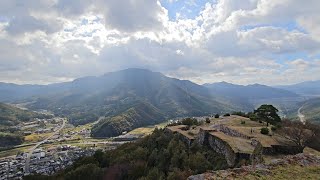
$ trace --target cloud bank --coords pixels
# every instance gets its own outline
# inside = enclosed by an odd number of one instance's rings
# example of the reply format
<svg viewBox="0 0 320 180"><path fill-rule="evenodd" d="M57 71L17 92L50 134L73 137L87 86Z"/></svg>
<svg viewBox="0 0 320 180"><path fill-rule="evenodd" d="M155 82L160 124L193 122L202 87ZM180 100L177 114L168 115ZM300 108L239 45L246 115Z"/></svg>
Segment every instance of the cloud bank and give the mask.
<svg viewBox="0 0 320 180"><path fill-rule="evenodd" d="M6 82L46 84L71 80L75 78L91 75L100 75L108 72L132 67L147 68L154 71L159 71L166 75L201 83L224 81L243 84L248 84L257 82L267 84L287 84L310 80L320 79L320 16L319 12L320 2L316 0L305 2L298 0L241 0L194 1L166 0L67 0L5 0L0 2L0 81ZM200 11L191 11L192 7Z"/></svg>

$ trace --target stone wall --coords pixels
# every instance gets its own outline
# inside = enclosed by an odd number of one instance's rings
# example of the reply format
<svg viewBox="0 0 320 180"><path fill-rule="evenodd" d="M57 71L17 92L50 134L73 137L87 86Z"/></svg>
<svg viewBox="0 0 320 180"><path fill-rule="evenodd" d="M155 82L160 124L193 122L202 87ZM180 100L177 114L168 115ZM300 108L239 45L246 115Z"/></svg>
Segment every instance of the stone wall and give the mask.
<svg viewBox="0 0 320 180"><path fill-rule="evenodd" d="M186 143L189 147L195 140L201 145L211 147L215 151L220 154L224 156L227 162L229 167L234 167L241 164L243 162L259 163L263 161L262 155L265 154L271 155L278 154L295 154L299 153L299 149L293 146L281 145L273 145L270 147L263 147L259 140L252 137L247 136L233 129L227 127L223 125L217 125L212 128L205 127L201 127L198 134L196 139L191 139L185 136L183 133L166 129L166 131L179 135L180 139ZM254 148L253 153L247 153L235 152L232 148L229 143L211 133L211 132L220 131L226 135L234 137L238 137L251 140L251 144Z"/></svg>
<svg viewBox="0 0 320 180"><path fill-rule="evenodd" d="M194 141L194 139L191 139L180 133L179 134L180 139L190 147Z"/></svg>
<svg viewBox="0 0 320 180"><path fill-rule="evenodd" d="M237 159L237 155L233 150L229 144L217 137L212 135L211 134L208 138L208 143L211 148L218 153L224 155L229 167L234 167L238 160Z"/></svg>
<svg viewBox="0 0 320 180"><path fill-rule="evenodd" d="M261 143L255 139L252 139L252 143L251 143L255 148L250 158L251 163L259 163L263 162L263 156L262 158L264 148L263 147Z"/></svg>
<svg viewBox="0 0 320 180"><path fill-rule="evenodd" d="M200 128L198 135L197 140L200 145L209 145L208 141L209 143L209 140L208 139L210 134L208 133L214 131L215 131L217 130L210 129L206 129Z"/></svg>
<svg viewBox="0 0 320 180"><path fill-rule="evenodd" d="M217 125L213 127L216 128L220 131L230 136L237 137L239 137L247 139L251 139L252 137L245 135L239 132L228 127L224 125L220 124L221 125Z"/></svg>
<svg viewBox="0 0 320 180"><path fill-rule="evenodd" d="M283 145L272 145L272 146L274 150L274 154L289 154L293 155L295 154L302 153L298 147L297 146Z"/></svg>
<svg viewBox="0 0 320 180"><path fill-rule="evenodd" d="M255 147L254 153L253 154L234 152L234 151L230 145L226 142L218 137L215 136L210 133L218 130L210 129L206 129L200 128L197 140L199 144L208 146L218 153L224 156L227 162L229 167L234 167L242 161L246 161L246 162L254 160L256 162L261 162L262 160L262 147L259 141L253 141L251 145ZM230 128L225 128L225 130L227 129L228 130ZM228 132L232 132L234 131L230 131Z"/></svg>

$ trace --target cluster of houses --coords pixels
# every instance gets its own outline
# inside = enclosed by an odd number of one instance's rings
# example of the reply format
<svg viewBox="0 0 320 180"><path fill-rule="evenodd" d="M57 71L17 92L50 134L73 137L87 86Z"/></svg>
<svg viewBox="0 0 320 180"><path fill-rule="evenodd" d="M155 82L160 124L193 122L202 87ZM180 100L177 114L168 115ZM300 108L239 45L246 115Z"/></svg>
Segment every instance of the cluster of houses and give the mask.
<svg viewBox="0 0 320 180"><path fill-rule="evenodd" d="M59 129L59 123L57 122L62 122L63 120L62 118L56 117L55 118L49 119L39 119L35 118L34 120L30 122L26 122L22 123L17 126L18 129L22 130L25 136L29 135L33 133L40 134L53 132L53 131L57 130L58 127Z"/></svg>
<svg viewBox="0 0 320 180"><path fill-rule="evenodd" d="M70 131L65 133L59 132L61 133L57 134L51 138L48 142L49 143L59 141L57 142L62 142L70 140L76 140L80 138L80 137L86 139L86 138L90 138L91 130L89 129L84 128L78 131Z"/></svg>
<svg viewBox="0 0 320 180"><path fill-rule="evenodd" d="M95 150L91 148L83 149L73 146L67 145L63 145L45 150L41 148L35 149L31 155L30 166L30 174L37 174L50 175L61 170L66 168L68 166L72 165L73 162L80 157L85 156L92 156ZM29 174L25 172L25 165L27 157L27 153L22 153L15 156L0 160L0 180L13 179L22 179L23 176Z"/></svg>

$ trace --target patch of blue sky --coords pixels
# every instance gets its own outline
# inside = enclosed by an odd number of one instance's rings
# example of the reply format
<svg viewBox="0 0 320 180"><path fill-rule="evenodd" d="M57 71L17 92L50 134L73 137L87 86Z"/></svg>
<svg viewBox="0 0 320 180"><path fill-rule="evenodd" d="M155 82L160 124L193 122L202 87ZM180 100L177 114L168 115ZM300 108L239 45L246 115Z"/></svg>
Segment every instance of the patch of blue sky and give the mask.
<svg viewBox="0 0 320 180"><path fill-rule="evenodd" d="M67 32L72 32L77 28L65 28L64 31Z"/></svg>
<svg viewBox="0 0 320 180"><path fill-rule="evenodd" d="M216 1L211 0L207 1L209 0L161 0L161 2L162 6L166 8L168 11L168 15L170 20L174 20L177 18L177 14L180 14L180 17L185 18L192 19L198 16L201 11L204 7L207 2L211 2L212 3Z"/></svg>
<svg viewBox="0 0 320 180"><path fill-rule="evenodd" d="M86 19L82 19L81 21L81 25L87 25L88 24L88 20Z"/></svg>
<svg viewBox="0 0 320 180"><path fill-rule="evenodd" d="M298 59L302 59L306 61L312 61L312 60L320 58L320 55L310 56L310 54L305 52L296 52L292 53L276 54L271 54L267 56L267 58L272 59L273 59L278 63L284 66L281 68L285 69L289 67L288 66L287 62L289 61L293 61Z"/></svg>
<svg viewBox="0 0 320 180"><path fill-rule="evenodd" d="M289 21L291 22L281 23L266 24L250 25L242 26L239 30L246 31L257 28L262 27L275 27L284 29L288 31L295 31L293 30L299 31L303 33L307 33L303 28L296 23L296 21Z"/></svg>
<svg viewBox="0 0 320 180"><path fill-rule="evenodd" d="M86 37L92 37L92 36L96 31L97 33L97 29L92 30L94 31L89 32L85 32L81 34L81 36Z"/></svg>
<svg viewBox="0 0 320 180"><path fill-rule="evenodd" d="M314 59L320 59L320 54L316 54L318 55L313 56Z"/></svg>
<svg viewBox="0 0 320 180"><path fill-rule="evenodd" d="M10 20L8 17L4 16L0 16L0 22L3 23L11 21Z"/></svg>

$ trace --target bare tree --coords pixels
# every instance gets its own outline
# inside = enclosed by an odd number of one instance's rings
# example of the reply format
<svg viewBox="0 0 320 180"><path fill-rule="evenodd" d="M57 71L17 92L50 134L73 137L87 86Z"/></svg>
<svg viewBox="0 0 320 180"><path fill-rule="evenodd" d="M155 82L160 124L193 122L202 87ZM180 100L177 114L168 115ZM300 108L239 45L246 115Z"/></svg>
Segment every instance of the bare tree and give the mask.
<svg viewBox="0 0 320 180"><path fill-rule="evenodd" d="M316 125L312 125L309 123L303 124L303 123L299 121L295 121L285 120L282 123L282 127L277 130L277 134L293 143L298 147L300 152L303 152L303 150L311 140L315 137L316 137L316 132L319 130L317 126Z"/></svg>

